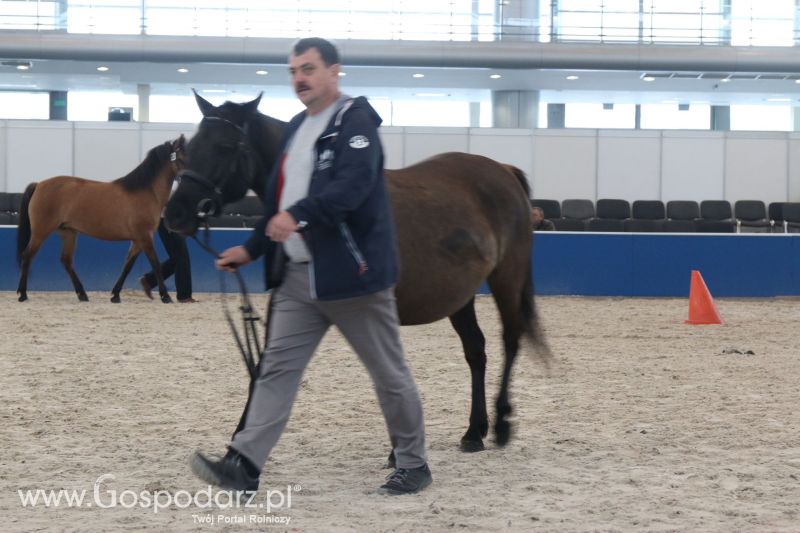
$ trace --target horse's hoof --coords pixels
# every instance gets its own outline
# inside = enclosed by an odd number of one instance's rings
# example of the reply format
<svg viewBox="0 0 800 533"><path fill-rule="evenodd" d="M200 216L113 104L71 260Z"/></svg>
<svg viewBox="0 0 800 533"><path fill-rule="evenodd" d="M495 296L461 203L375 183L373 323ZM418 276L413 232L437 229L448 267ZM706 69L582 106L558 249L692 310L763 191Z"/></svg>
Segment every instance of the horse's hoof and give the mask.
<svg viewBox="0 0 800 533"><path fill-rule="evenodd" d="M18 296L18 301L21 302L27 301L28 298L26 294L20 294L19 298Z"/></svg>
<svg viewBox="0 0 800 533"><path fill-rule="evenodd" d="M486 450L482 440L469 440L462 438L459 447L462 452L469 453L473 453L482 451Z"/></svg>
<svg viewBox="0 0 800 533"><path fill-rule="evenodd" d="M115 295L109 300L113 303L121 303L121 299L120 299L119 295Z"/></svg>
<svg viewBox="0 0 800 533"><path fill-rule="evenodd" d="M87 302L89 301L88 296L84 293L80 293L82 294L78 294L78 297L79 301L83 302Z"/></svg>
<svg viewBox="0 0 800 533"><path fill-rule="evenodd" d="M171 297L167 294L161 297L161 301L164 303L173 303Z"/></svg>
<svg viewBox="0 0 800 533"><path fill-rule="evenodd" d="M510 441L511 435L511 424L507 421L503 420L501 421L497 421L495 425L495 440L496 444L500 447L504 447Z"/></svg>

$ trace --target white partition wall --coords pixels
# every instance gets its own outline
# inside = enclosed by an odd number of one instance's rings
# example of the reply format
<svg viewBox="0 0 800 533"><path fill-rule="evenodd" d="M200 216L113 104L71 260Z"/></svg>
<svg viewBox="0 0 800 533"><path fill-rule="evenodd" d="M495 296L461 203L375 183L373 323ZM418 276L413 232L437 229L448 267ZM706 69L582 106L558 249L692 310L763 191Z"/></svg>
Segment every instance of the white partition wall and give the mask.
<svg viewBox="0 0 800 533"><path fill-rule="evenodd" d="M569 198L597 198L597 139L596 130L533 130L533 171L530 177L533 183L532 193L536 198L561 200Z"/></svg>
<svg viewBox="0 0 800 533"><path fill-rule="evenodd" d="M660 131L602 130L598 132L597 198L617 198L631 201L660 199L661 175L660 170L661 148Z"/></svg>
<svg viewBox="0 0 800 533"><path fill-rule="evenodd" d="M701 201L707 199L724 199L725 143L725 132L664 131L662 135L662 144L661 165L662 183L660 199L666 202L674 200L688 200Z"/></svg>
<svg viewBox="0 0 800 533"><path fill-rule="evenodd" d="M46 179L58 175L70 175L74 174L73 157L73 124L66 122L22 121L8 121L6 132L5 162L6 172L6 192L22 192L29 183Z"/></svg>
<svg viewBox="0 0 800 533"><path fill-rule="evenodd" d="M748 199L761 200L767 203L781 200L787 195L788 181L788 139L784 136L777 138L772 134L755 132L735 132L728 135L726 143L726 163L725 198L733 202L739 199Z"/></svg>
<svg viewBox="0 0 800 533"><path fill-rule="evenodd" d="M403 166L407 166L439 153L455 151L462 152L468 152L468 128L415 128L405 127L404 159Z"/></svg>
<svg viewBox="0 0 800 533"><path fill-rule="evenodd" d="M773 201L800 201L800 134L776 132L739 132L571 129L549 130L385 127L380 130L387 168L405 167L437 153L459 151L479 154L519 167L528 175L534 197L542 199L603 198L682 200L726 199L732 202L742 199ZM197 127L192 124L87 123L0 120L0 191L21 192L28 183L64 174L103 180L114 179L127 173L139 164L150 149L181 134L191 137Z"/></svg>

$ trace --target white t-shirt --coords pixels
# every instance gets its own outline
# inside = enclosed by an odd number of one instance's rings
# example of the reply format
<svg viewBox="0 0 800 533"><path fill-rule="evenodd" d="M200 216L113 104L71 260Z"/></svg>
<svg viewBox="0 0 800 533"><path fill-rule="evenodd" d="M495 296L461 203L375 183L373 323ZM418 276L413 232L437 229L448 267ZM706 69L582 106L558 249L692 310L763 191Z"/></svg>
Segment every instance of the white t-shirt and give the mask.
<svg viewBox="0 0 800 533"><path fill-rule="evenodd" d="M279 209L284 210L307 196L310 182L314 169L316 153L314 145L327 126L338 107L339 98L323 111L313 116L307 115L291 139L284 165L284 180ZM311 258L310 252L301 235L295 232L283 244L288 257L294 262L308 262Z"/></svg>

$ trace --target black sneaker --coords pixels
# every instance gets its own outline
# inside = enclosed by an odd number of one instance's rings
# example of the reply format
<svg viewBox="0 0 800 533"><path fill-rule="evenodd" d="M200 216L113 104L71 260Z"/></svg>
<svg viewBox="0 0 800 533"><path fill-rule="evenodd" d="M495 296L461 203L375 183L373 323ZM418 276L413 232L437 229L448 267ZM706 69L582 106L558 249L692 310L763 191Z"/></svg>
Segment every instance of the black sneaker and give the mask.
<svg viewBox="0 0 800 533"><path fill-rule="evenodd" d="M382 491L388 494L393 495L409 494L419 492L432 483L432 475L427 463L423 466L411 469L399 468L389 475L385 484L380 487Z"/></svg>
<svg viewBox="0 0 800 533"><path fill-rule="evenodd" d="M201 479L211 484L222 488L247 491L254 491L258 490L260 471L249 460L230 447L228 453L222 458L216 461L208 458L199 452L194 452L190 461L191 470Z"/></svg>

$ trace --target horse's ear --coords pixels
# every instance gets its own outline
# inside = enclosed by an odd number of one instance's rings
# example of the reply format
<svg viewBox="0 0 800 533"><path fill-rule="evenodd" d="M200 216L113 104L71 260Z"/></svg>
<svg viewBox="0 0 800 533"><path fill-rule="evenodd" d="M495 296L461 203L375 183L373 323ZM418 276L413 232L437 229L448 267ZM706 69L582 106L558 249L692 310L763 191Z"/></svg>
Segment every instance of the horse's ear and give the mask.
<svg viewBox="0 0 800 533"><path fill-rule="evenodd" d="M195 89L192 89L197 103L200 110L204 117L212 114L215 109L215 106L199 95Z"/></svg>
<svg viewBox="0 0 800 533"><path fill-rule="evenodd" d="M174 141L173 146L173 150L178 150L182 149L185 145L185 138L184 134L182 134Z"/></svg>
<svg viewBox="0 0 800 533"><path fill-rule="evenodd" d="M247 116L251 116L257 112L260 101L263 95L262 91L255 99L243 105Z"/></svg>

